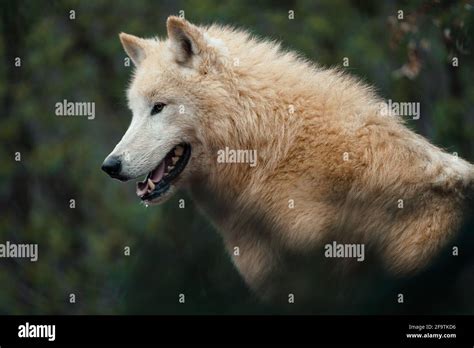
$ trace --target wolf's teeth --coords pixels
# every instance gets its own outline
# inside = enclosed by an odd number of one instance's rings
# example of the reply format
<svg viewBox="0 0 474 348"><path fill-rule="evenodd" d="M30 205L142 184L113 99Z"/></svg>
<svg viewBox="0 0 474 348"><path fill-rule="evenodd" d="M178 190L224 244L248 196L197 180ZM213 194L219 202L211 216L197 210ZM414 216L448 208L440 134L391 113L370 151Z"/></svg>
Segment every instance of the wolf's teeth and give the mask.
<svg viewBox="0 0 474 348"><path fill-rule="evenodd" d="M172 157L172 161L173 165L175 165L179 159L179 157Z"/></svg>
<svg viewBox="0 0 474 348"><path fill-rule="evenodd" d="M176 166L168 166L167 170L168 168L168 172L169 171L173 170L175 167Z"/></svg>
<svg viewBox="0 0 474 348"><path fill-rule="evenodd" d="M148 179L148 185L152 192L155 188L155 185L153 181L150 179Z"/></svg>
<svg viewBox="0 0 474 348"><path fill-rule="evenodd" d="M176 156L180 156L182 155L184 150L183 147L179 146L177 146L174 151L174 152Z"/></svg>

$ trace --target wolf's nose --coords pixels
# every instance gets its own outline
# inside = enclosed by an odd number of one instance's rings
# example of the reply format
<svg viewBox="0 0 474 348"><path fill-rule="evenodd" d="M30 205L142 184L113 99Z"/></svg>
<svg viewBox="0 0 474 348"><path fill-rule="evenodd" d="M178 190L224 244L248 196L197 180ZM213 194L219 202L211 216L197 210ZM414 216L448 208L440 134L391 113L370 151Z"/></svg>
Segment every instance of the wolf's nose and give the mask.
<svg viewBox="0 0 474 348"><path fill-rule="evenodd" d="M101 169L111 176L112 177L118 177L120 172L121 172L121 161L118 157L114 156L110 157L107 157L103 163L101 167Z"/></svg>

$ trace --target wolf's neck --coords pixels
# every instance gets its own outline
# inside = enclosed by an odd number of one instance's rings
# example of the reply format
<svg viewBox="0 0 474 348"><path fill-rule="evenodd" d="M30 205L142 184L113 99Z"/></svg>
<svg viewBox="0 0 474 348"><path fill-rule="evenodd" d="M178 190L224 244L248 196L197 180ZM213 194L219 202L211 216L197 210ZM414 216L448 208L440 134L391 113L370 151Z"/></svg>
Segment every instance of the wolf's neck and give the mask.
<svg viewBox="0 0 474 348"><path fill-rule="evenodd" d="M247 90L246 95L238 94L238 101L233 101L220 106L218 115L214 114L212 119L206 126L210 131L211 136L201 140L208 161L206 169L192 185L193 196L199 201L199 205L216 223L220 225L237 212L258 204L259 196L259 190L268 183L276 171L285 161L298 125L286 102L271 103L270 98L257 91ZM232 105L239 105L239 110L232 109Z"/></svg>

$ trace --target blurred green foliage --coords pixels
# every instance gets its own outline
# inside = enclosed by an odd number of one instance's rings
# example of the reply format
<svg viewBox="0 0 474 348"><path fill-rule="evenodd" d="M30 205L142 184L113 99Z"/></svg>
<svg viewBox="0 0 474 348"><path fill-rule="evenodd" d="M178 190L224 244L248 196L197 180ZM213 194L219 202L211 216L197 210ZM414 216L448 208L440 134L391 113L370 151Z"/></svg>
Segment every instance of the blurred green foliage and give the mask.
<svg viewBox="0 0 474 348"><path fill-rule="evenodd" d="M116 36L121 31L141 36L165 35L165 19L183 9L187 19L197 24L222 23L244 28L257 35L282 41L284 48L298 50L306 57L325 66L341 66L345 56L350 59L349 72L374 85L382 96L397 101L420 101L422 118L409 124L438 145L474 161L474 61L472 57L474 30L473 5L468 2L372 1L295 0L291 1L191 1L73 1L65 0L45 3L37 1L5 1L1 2L0 71L1 119L0 124L0 242L39 243L39 260L35 264L25 260L0 259L0 314L222 313L270 313L274 310L261 305L246 288L225 252L219 236L183 192L163 206L148 209L138 203L132 183L124 185L112 180L100 171L100 164L125 131L130 119L124 92L133 68L124 66L125 55ZM96 119L54 116L55 103L63 100L96 102ZM178 293L186 293L186 306L179 304ZM186 209L178 209L179 198L186 198ZM452 67L453 56L459 58L459 67ZM76 304L69 303L70 293L76 294ZM15 57L21 57L21 67L14 67ZM21 163L14 160L15 152L21 152ZM124 256L125 246L131 247L131 256ZM294 20L287 19L289 10L294 10ZM404 19L397 19L398 10L403 10ZM75 199L76 207L70 210L70 199ZM75 11L75 19L69 19L71 9Z"/></svg>

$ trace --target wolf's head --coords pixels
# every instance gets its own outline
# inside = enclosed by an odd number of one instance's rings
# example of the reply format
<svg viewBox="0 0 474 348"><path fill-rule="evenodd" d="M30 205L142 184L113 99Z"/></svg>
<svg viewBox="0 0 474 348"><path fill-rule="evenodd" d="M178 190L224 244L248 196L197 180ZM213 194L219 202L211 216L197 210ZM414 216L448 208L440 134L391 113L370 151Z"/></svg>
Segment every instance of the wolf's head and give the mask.
<svg viewBox="0 0 474 348"><path fill-rule="evenodd" d="M129 106L133 114L131 124L121 140L105 160L101 168L112 177L124 181L146 175L144 181L137 183L137 195L146 203L156 203L163 202L175 192L178 187L186 183L193 175L202 171L206 163L200 131L202 123L210 123L206 115L212 112L213 105L218 103L206 92L223 90L219 84L218 47L201 29L180 18L170 16L167 21L168 40L163 41L152 39L144 39L124 33L120 34L121 43L136 67L135 73L128 91Z"/></svg>

